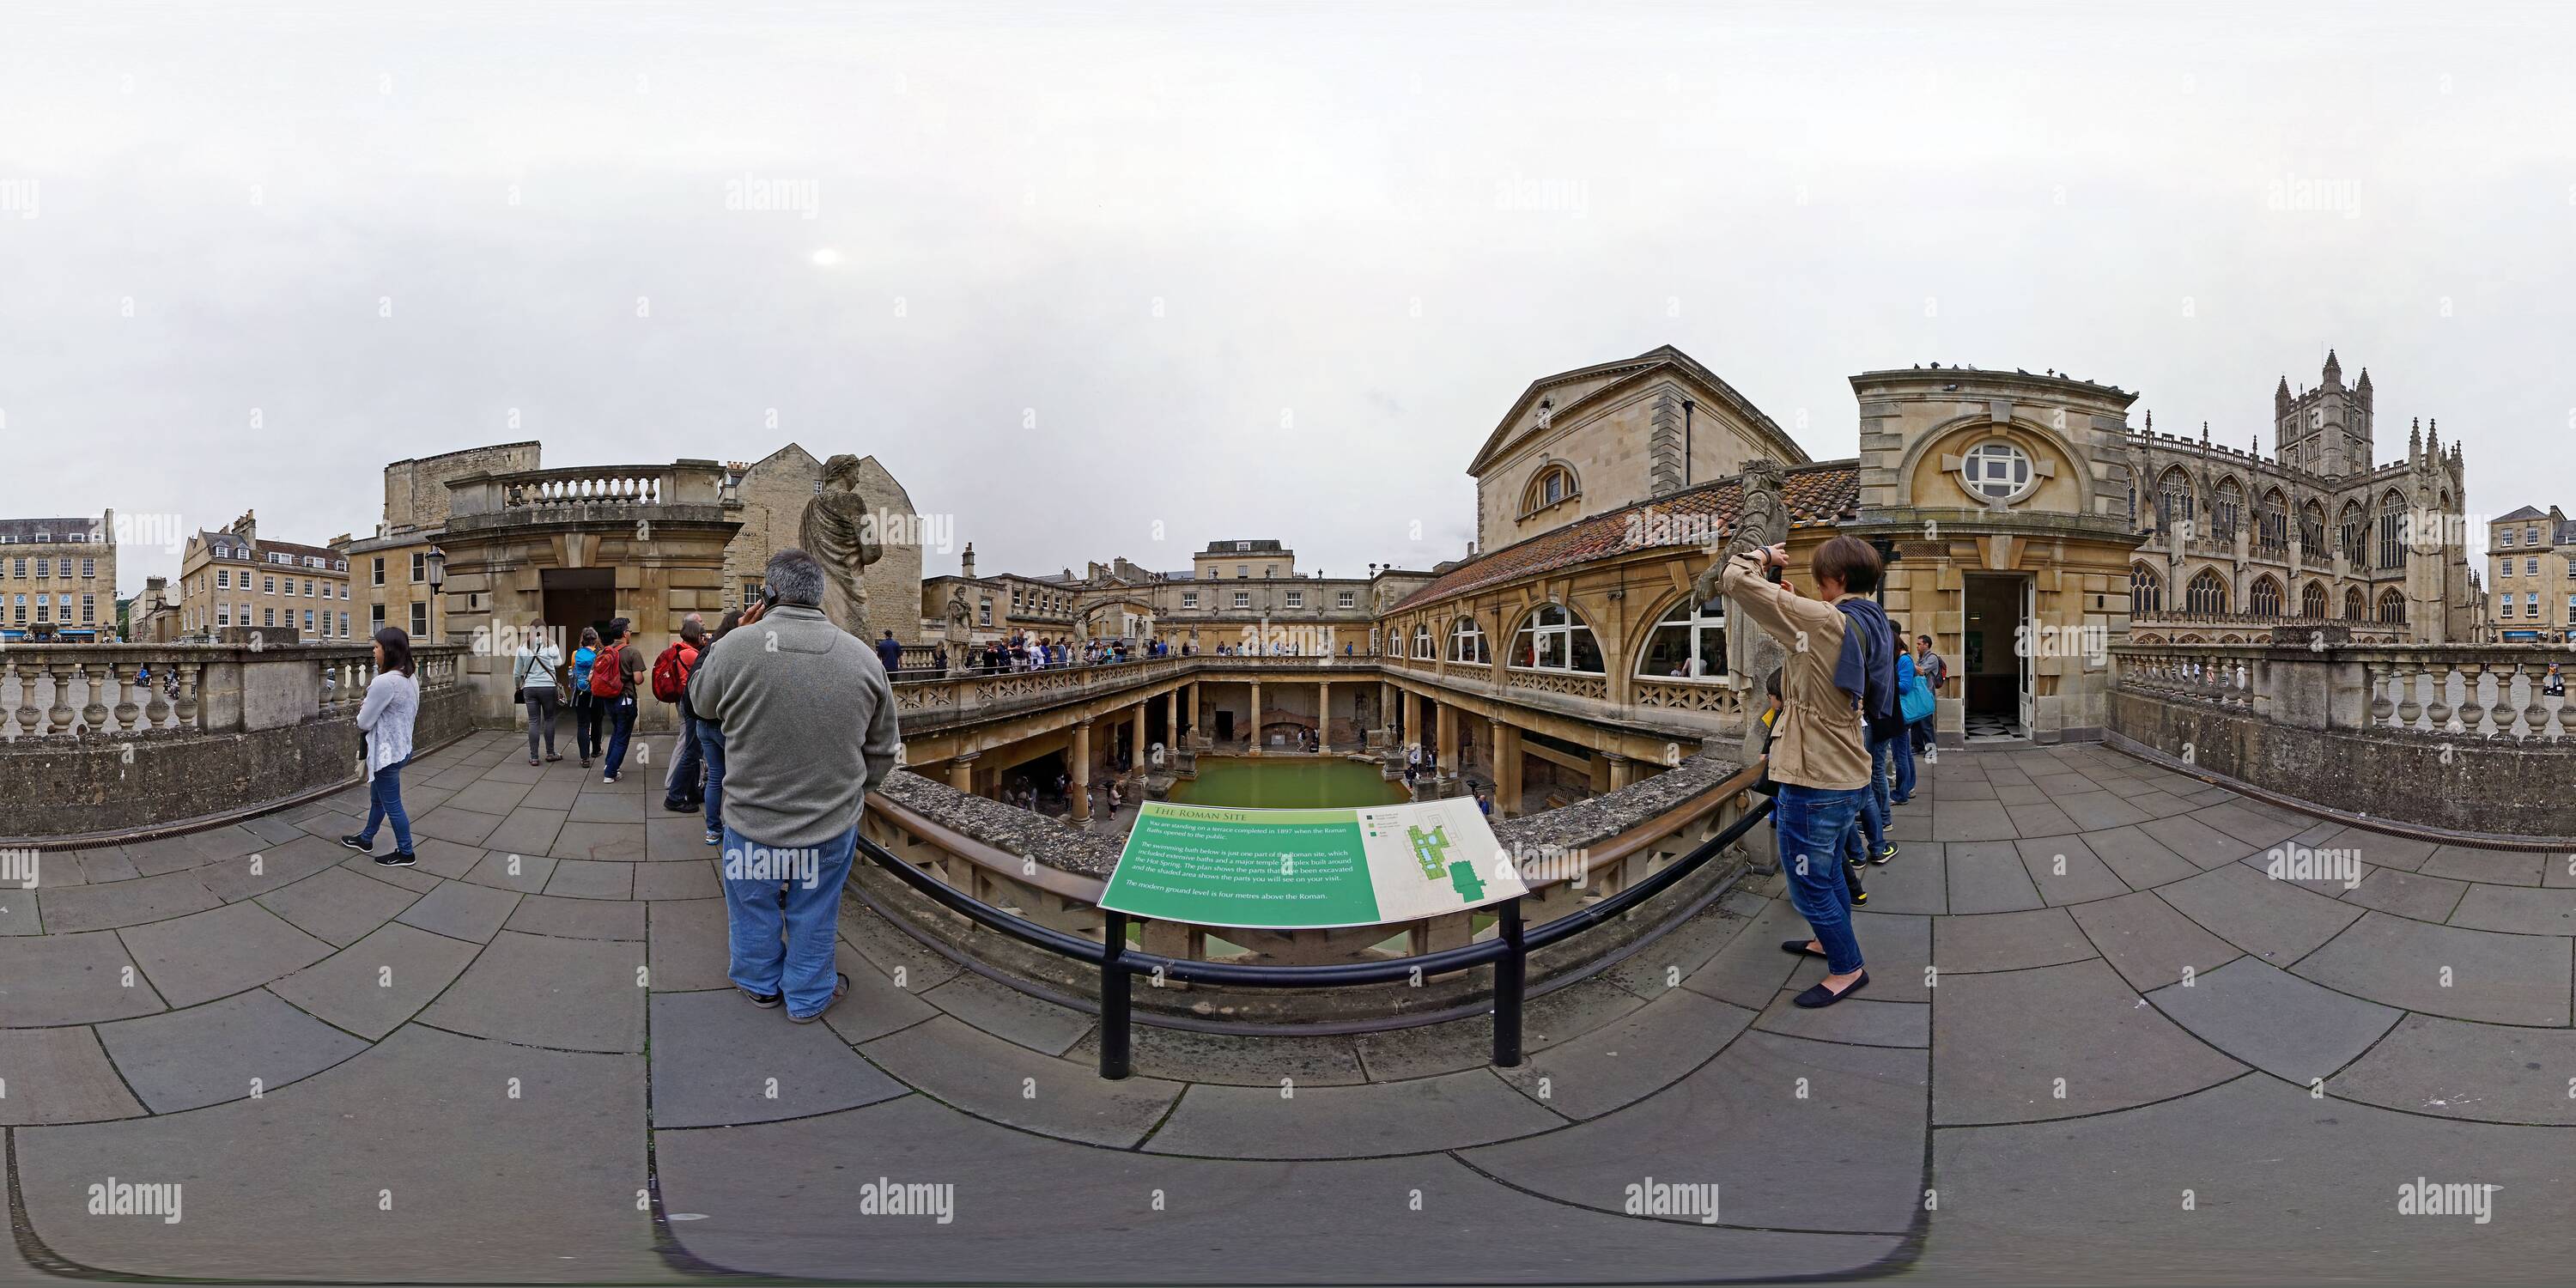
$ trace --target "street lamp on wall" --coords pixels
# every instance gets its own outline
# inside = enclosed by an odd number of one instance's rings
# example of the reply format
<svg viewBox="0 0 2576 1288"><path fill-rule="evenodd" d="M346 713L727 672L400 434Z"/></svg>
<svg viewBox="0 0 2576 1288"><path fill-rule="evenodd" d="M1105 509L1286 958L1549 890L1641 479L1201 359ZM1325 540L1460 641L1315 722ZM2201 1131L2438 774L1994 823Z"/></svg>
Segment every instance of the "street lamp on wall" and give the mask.
<svg viewBox="0 0 2576 1288"><path fill-rule="evenodd" d="M430 643L438 640L440 608L440 588L445 578L445 567L446 557L442 549L434 546L425 555L426 579L431 591L431 598L429 618Z"/></svg>

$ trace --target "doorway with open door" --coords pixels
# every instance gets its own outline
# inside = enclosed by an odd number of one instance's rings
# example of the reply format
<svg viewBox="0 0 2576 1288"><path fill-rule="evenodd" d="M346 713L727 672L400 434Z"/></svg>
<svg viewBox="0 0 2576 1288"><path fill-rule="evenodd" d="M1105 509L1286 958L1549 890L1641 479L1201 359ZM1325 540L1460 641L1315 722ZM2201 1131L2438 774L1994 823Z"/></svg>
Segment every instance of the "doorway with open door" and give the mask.
<svg viewBox="0 0 2576 1288"><path fill-rule="evenodd" d="M616 616L615 569L603 568L546 568L540 570L544 620L568 660L578 646L584 628L599 629L604 639L607 623Z"/></svg>
<svg viewBox="0 0 2576 1288"><path fill-rule="evenodd" d="M2028 575L1969 575L1964 578L1964 623L1959 673L1963 679L1964 737L1969 744L2027 738L2033 723L2034 677L2025 645L2033 615L2035 583Z"/></svg>

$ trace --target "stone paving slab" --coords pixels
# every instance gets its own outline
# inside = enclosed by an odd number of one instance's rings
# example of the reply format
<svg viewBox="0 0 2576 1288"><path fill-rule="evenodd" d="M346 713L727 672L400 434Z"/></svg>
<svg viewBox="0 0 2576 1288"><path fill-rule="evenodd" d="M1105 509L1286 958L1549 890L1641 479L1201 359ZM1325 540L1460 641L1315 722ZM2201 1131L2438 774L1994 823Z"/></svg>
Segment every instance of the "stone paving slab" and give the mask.
<svg viewBox="0 0 2576 1288"><path fill-rule="evenodd" d="M164 920L214 908L221 903L192 871L180 871L101 885L81 885L52 891L44 905L49 933L68 933L115 928Z"/></svg>
<svg viewBox="0 0 2576 1288"><path fill-rule="evenodd" d="M2318 849L2348 849L2356 851L2361 860L2377 868L2395 868L2410 872L2420 871L2422 863L2440 846L2433 841L2397 836L2357 826L2344 826L2336 829L2314 844Z"/></svg>
<svg viewBox="0 0 2576 1288"><path fill-rule="evenodd" d="M1491 1066L1493 1030L1490 1011L1433 1027L1360 1034L1353 1041L1369 1079L1378 1082L1403 1081ZM1539 1050L1574 1039L1632 1013L1651 999L1595 976L1527 1000L1524 1010L1524 1050Z"/></svg>
<svg viewBox="0 0 2576 1288"><path fill-rule="evenodd" d="M1035 1137L968 1119L918 1096L798 1122L657 1134L665 1207L705 1218L673 1223L673 1232L693 1256L737 1272L893 1282L949 1281L970 1261L978 1277L1025 1283L1082 1277L1081 1267L1126 1267L1105 1274L1133 1278L1147 1261L1156 1282L1227 1285L1295 1273L1320 1282L1382 1282L1392 1267L1422 1266L1428 1239L1439 1239L1441 1275L1459 1282L1550 1283L1565 1279L1567 1248L1585 1248L1587 1279L1659 1283L1707 1278L1711 1265L1754 1277L1864 1268L1894 1249L1896 1237L1795 1234L1627 1218L1519 1193L1444 1155L1329 1163L1236 1162L1105 1151ZM848 1197L852 1176L906 1180L953 1178L953 1216L946 1226L933 1217L856 1217Z"/></svg>
<svg viewBox="0 0 2576 1288"><path fill-rule="evenodd" d="M444 991L476 956L480 946L393 922L317 964L277 981L269 989L295 1006L335 1026L368 1039L381 1040Z"/></svg>
<svg viewBox="0 0 2576 1288"><path fill-rule="evenodd" d="M436 887L397 917L396 921L457 939L480 943L489 941L500 930L523 896L506 891L451 880Z"/></svg>
<svg viewBox="0 0 2576 1288"><path fill-rule="evenodd" d="M2518 934L2564 936L2576 935L2576 889L2550 889L2477 884L2470 886L2447 922L2456 926Z"/></svg>
<svg viewBox="0 0 2576 1288"><path fill-rule="evenodd" d="M1646 1098L1682 1078L1713 1057L1753 1021L1753 1012L1676 988L1607 1026L1526 1055L1520 1066L1495 1072L1531 1099L1567 1118L1590 1119Z"/></svg>
<svg viewBox="0 0 2576 1288"><path fill-rule="evenodd" d="M265 989L255 989L188 1009L96 1026L99 1037L125 1081L153 1113L170 1113L270 1093L366 1050L369 1044L297 1010Z"/></svg>
<svg viewBox="0 0 2576 1288"><path fill-rule="evenodd" d="M691 991L732 987L729 977L730 954L727 915L722 898L655 902L649 906L648 933L651 986L656 991ZM860 978L853 976L854 990Z"/></svg>
<svg viewBox="0 0 2576 1288"><path fill-rule="evenodd" d="M1717 1183L1723 1223L1804 1230L1903 1232L1919 1208L1925 1139L1926 1057L1924 1051L1858 1047L1754 1031L1743 1034L1722 1055L1660 1095L1596 1119L1517 1141L1462 1152L1463 1160L1521 1189L1603 1210L1618 1211L1625 1186L1648 1178ZM1831 1184L1812 1187L1780 1183L1783 1159L1794 1159Z"/></svg>
<svg viewBox="0 0 2576 1288"><path fill-rule="evenodd" d="M2091 791L2070 794L2056 798L2053 803L2069 817L2078 829L2090 831L2143 823L2155 817L2117 794L2107 791Z"/></svg>
<svg viewBox="0 0 2576 1288"><path fill-rule="evenodd" d="M2216 970L2156 991L2148 996L2166 1016L2235 1059L2297 1084L2330 1076L2363 1053L2403 1017L2399 1011L2336 993L2252 957L2241 957Z"/></svg>
<svg viewBox="0 0 2576 1288"><path fill-rule="evenodd" d="M460 879L476 884L531 895L541 892L559 861L548 855L490 850Z"/></svg>
<svg viewBox="0 0 2576 1288"><path fill-rule="evenodd" d="M1913 1276L1932 1282L2099 1282L2112 1275L2147 1282L2309 1282L2325 1277L2391 1283L2448 1283L2469 1276L2550 1280L2576 1251L2576 1229L2565 1222L2566 1149L2563 1134L2536 1129L2472 1126L2308 1098L2305 1091L2259 1075L2142 1110L2067 1123L1941 1130L1934 1179L1942 1201ZM2398 1186L2418 1181L2500 1184L2492 1219L2397 1216Z"/></svg>
<svg viewBox="0 0 2576 1288"><path fill-rule="evenodd" d="M2571 1067L2576 1067L2576 1030L2487 1024L2425 1015L2409 1015L2367 1053L2329 1082L2329 1094L2405 1112L2471 1121L2576 1126L2576 1098L2567 1095Z"/></svg>
<svg viewBox="0 0 2576 1288"><path fill-rule="evenodd" d="M1524 1097L1491 1070L1479 1069L1396 1082L1287 1089L1192 1085L1143 1148L1156 1153L1243 1159L1314 1159L1458 1149L1541 1132L1564 1125L1567 1119Z"/></svg>
<svg viewBox="0 0 2576 1288"><path fill-rule="evenodd" d="M1239 1037L1160 1027L1140 1022L1132 1028L1130 1056L1134 1074L1162 1080L1277 1089L1283 1077L1298 1085L1354 1085L1368 1081L1352 1038L1340 1036L1278 1035L1247 1041ZM1100 1035L1095 1027L1062 1057L1085 1068L1097 1068Z"/></svg>
<svg viewBox="0 0 2576 1288"><path fill-rule="evenodd" d="M644 859L644 833L641 823L600 823L576 821L565 823L548 852L559 858L604 861L634 862Z"/></svg>
<svg viewBox="0 0 2576 1288"><path fill-rule="evenodd" d="M627 900L632 898L634 864L627 863L566 859L556 863L544 893L558 897L615 900Z"/></svg>
<svg viewBox="0 0 2576 1288"><path fill-rule="evenodd" d="M2375 869L2353 890L2341 896L2347 902L2419 921L2446 922L2470 887L2467 883L2400 870Z"/></svg>
<svg viewBox="0 0 2576 1288"><path fill-rule="evenodd" d="M2172 816L2139 825L2142 832L2169 851L2205 870L2232 864L2245 855L2261 848L2217 829L2191 816Z"/></svg>
<svg viewBox="0 0 2576 1288"><path fill-rule="evenodd" d="M1905 914L1940 914L1948 911L1946 845L1932 841L1910 841L1902 845L1899 857L1887 865L1873 867L1864 879L1871 898L1859 911Z"/></svg>
<svg viewBox="0 0 2576 1288"><path fill-rule="evenodd" d="M1942 918L1935 928L1935 963L1945 974L2013 970L2078 961L2098 954L2066 908L2052 907L2027 911Z"/></svg>
<svg viewBox="0 0 2576 1288"><path fill-rule="evenodd" d="M182 1008L268 983L331 955L335 946L306 934L257 903L242 903L119 931L133 957L171 1008Z"/></svg>
<svg viewBox="0 0 2576 1288"><path fill-rule="evenodd" d="M33 1233L64 1258L112 1274L187 1278L524 1281L533 1275L589 1281L666 1278L652 1251L653 1227L633 1199L645 1176L643 1062L639 1057L565 1054L414 1029L279 1093L177 1115L18 1132L18 1153ZM184 1220L89 1217L84 1210L88 1185L109 1177L181 1184Z"/></svg>
<svg viewBox="0 0 2576 1288"><path fill-rule="evenodd" d="M568 811L559 809L543 809L521 805L504 814L501 822L482 842L484 849L500 852L536 855L545 854L554 843L567 819Z"/></svg>
<svg viewBox="0 0 2576 1288"><path fill-rule="evenodd" d="M858 1045L944 1014L908 990L897 987L889 977L877 971L844 939L835 942L836 968L852 980L851 992L825 1013L824 1023L847 1044ZM1140 1052L1144 1045L1141 1035L1149 1030L1137 1025L1134 1046Z"/></svg>
<svg viewBox="0 0 2576 1288"><path fill-rule="evenodd" d="M712 860L698 863L650 863L635 865L632 898L638 901L655 901L715 898L721 895L721 882L718 868Z"/></svg>
<svg viewBox="0 0 2576 1288"><path fill-rule="evenodd" d="M602 1052L641 1052L644 1034L644 945L630 942L576 940L522 934L504 930L420 1016L423 1022L458 1033L559 1050Z"/></svg>
<svg viewBox="0 0 2576 1288"><path fill-rule="evenodd" d="M2214 1085L2246 1071L2163 1017L2103 962L2088 961L2021 971L1945 977L1933 1016L1933 1051L1942 1075L1933 1108L1937 1124L2013 1122L2077 1116L2144 1105Z"/></svg>
<svg viewBox="0 0 2576 1288"><path fill-rule="evenodd" d="M2366 910L2267 877L2243 864L2229 863L2187 880L2158 888L2156 894L2191 920L2241 948L2279 966L2288 966L2309 955L2365 914Z"/></svg>
<svg viewBox="0 0 2576 1288"><path fill-rule="evenodd" d="M446 803L449 808L505 817L521 804L528 791L528 784L509 782L478 774L470 784L460 788Z"/></svg>
<svg viewBox="0 0 2576 1288"><path fill-rule="evenodd" d="M1871 984L1859 994L1828 1008L1807 1009L1794 1006L1795 991L1783 990L1756 1020L1755 1028L1767 1033L1861 1046L1919 1048L1929 1045L1930 1007L1922 1003L1888 1001L1875 998L1879 978L1873 971Z"/></svg>
<svg viewBox="0 0 2576 1288"><path fill-rule="evenodd" d="M2093 945L2133 989L2144 991L2178 982L2189 974L2207 973L2240 955L2240 950L2196 924L2149 891L2077 906L2068 910Z"/></svg>
<svg viewBox="0 0 2576 1288"><path fill-rule="evenodd" d="M774 1121L858 1107L911 1093L823 1026L789 1023L782 1011L758 1009L734 990L658 995L650 1000L653 1123L656 1128L702 1127Z"/></svg>
<svg viewBox="0 0 2576 1288"><path fill-rule="evenodd" d="M957 975L962 969L874 911L845 899L839 922L842 937L855 947L875 968L891 976L900 974L897 984L917 994Z"/></svg>
<svg viewBox="0 0 2576 1288"><path fill-rule="evenodd" d="M564 898L542 895L524 895L505 924L505 929L526 933L567 938L641 941L646 938L646 905L631 902Z"/></svg>
<svg viewBox="0 0 2576 1288"><path fill-rule="evenodd" d="M2236 801L2202 810L2192 815L2194 819L2259 849L2278 845L2303 831L2317 820L2304 816L2286 816L2249 801Z"/></svg>
<svg viewBox="0 0 2576 1288"><path fill-rule="evenodd" d="M485 838L497 828L502 820L501 815L476 812L450 805L413 816L412 830L416 838L426 837L445 840L479 850Z"/></svg>
<svg viewBox="0 0 2576 1288"><path fill-rule="evenodd" d="M1949 843L1944 847L1949 882L1948 911L1953 915L2023 910L2045 905L2023 862L2017 845L2009 840Z"/></svg>
<svg viewBox="0 0 2576 1288"><path fill-rule="evenodd" d="M100 932L0 938L0 1029L73 1024L128 1018L166 1009L162 1000L114 932Z"/></svg>
<svg viewBox="0 0 2576 1288"><path fill-rule="evenodd" d="M1745 1010L1758 1011L1779 991L1798 962L1778 949L1779 941L1808 934L1808 926L1784 900L1773 899L1708 963L1684 981L1684 987Z"/></svg>
<svg viewBox="0 0 2576 1288"><path fill-rule="evenodd" d="M107 847L52 856L51 862L76 863L82 884L98 884L135 879L143 875L131 858L119 847Z"/></svg>
<svg viewBox="0 0 2576 1288"><path fill-rule="evenodd" d="M1933 837L1944 842L2011 840L2019 834L2006 806L1995 802L1953 798L1950 794L1944 793L1936 797Z"/></svg>
<svg viewBox="0 0 2576 1288"><path fill-rule="evenodd" d="M257 903L312 936L339 948L355 942L396 916L420 897L416 893L363 877L336 865L258 897Z"/></svg>
<svg viewBox="0 0 2576 1288"><path fill-rule="evenodd" d="M2444 845L2434 851L2418 870L2423 874L2479 883L2530 886L2542 885L2542 871L2548 856L2537 852L2503 851L2456 845Z"/></svg>
<svg viewBox="0 0 2576 1288"><path fill-rule="evenodd" d="M36 935L42 932L40 894L38 888L0 887L0 936L25 936Z"/></svg>
<svg viewBox="0 0 2576 1288"><path fill-rule="evenodd" d="M1095 1069L1040 1054L981 1032L943 1015L857 1047L860 1053L900 1081L945 1104L985 1119L1060 1139L1125 1149L1135 1146L1162 1123L1185 1084L1138 1077L1112 1083L1098 1078ZM1276 1097L1276 1089L1257 1093ZM1300 1094L1321 1094L1323 1087Z"/></svg>
<svg viewBox="0 0 2576 1288"><path fill-rule="evenodd" d="M119 1078L92 1030L86 1026L14 1030L0 1046L0 1082L5 1082L10 1094L0 1098L0 1126L87 1122L141 1115L145 1111Z"/></svg>
<svg viewBox="0 0 2576 1288"><path fill-rule="evenodd" d="M2046 903L2055 906L2129 894L2129 887L2093 852L2080 835L2055 835L2017 841L2016 847L2033 883Z"/></svg>
<svg viewBox="0 0 2576 1288"><path fill-rule="evenodd" d="M921 999L984 1032L1052 1056L1061 1056L1097 1024L1093 1015L1053 1004L971 973L966 973L918 994Z"/></svg>
<svg viewBox="0 0 2576 1288"><path fill-rule="evenodd" d="M2352 928L2292 968L2295 973L2345 993L2407 1010L2496 1023L2567 1026L2571 1019L2570 940L2435 925L2368 911Z"/></svg>

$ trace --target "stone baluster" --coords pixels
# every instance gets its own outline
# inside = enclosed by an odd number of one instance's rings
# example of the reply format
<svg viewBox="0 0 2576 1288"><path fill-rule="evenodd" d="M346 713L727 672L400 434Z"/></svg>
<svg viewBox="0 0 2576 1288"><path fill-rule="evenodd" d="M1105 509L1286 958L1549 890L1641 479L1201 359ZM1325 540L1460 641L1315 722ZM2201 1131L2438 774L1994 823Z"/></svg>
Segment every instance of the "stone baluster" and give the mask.
<svg viewBox="0 0 2576 1288"><path fill-rule="evenodd" d="M2417 730L2419 719L2425 711L2419 700L2419 666L2411 662L2399 662L2398 669L2401 703L2398 711L2400 727L2412 731Z"/></svg>
<svg viewBox="0 0 2576 1288"><path fill-rule="evenodd" d="M2463 734L2472 737L2483 737L2487 708L2482 692L2482 678L2485 668L2483 664L2474 662L2463 662L2457 665L2463 678L2463 703L2458 712Z"/></svg>
<svg viewBox="0 0 2576 1288"><path fill-rule="evenodd" d="M113 728L120 732L134 731L139 708L134 699L134 667L123 667L110 663L109 677L118 701L113 710Z"/></svg>
<svg viewBox="0 0 2576 1288"><path fill-rule="evenodd" d="M2515 670L2526 677L2526 704L2522 712L2524 726L2518 736L2527 741L2538 741L2548 737L2549 717L2541 692L2546 669L2544 664L2524 663L2516 665Z"/></svg>
<svg viewBox="0 0 2576 1288"><path fill-rule="evenodd" d="M2389 686L2393 683L2390 665L2383 660L2366 663L2371 697L2368 708L2369 720L2373 726L2386 726L2392 722L2394 703L2389 693Z"/></svg>
<svg viewBox="0 0 2576 1288"><path fill-rule="evenodd" d="M46 732L51 735L68 733L72 729L76 714L69 704L70 684L70 668L59 659L49 659L46 665L51 695Z"/></svg>
<svg viewBox="0 0 2576 1288"><path fill-rule="evenodd" d="M175 711L179 728L202 731L201 689L203 684L204 668L202 663L174 663L175 673L182 684Z"/></svg>
<svg viewBox="0 0 2576 1288"><path fill-rule="evenodd" d="M108 711L105 701L107 686L113 677L113 666L102 665L94 668L84 662L75 662L74 675L81 686L86 700L80 713L83 730L92 736L97 736L107 731L106 726Z"/></svg>
<svg viewBox="0 0 2576 1288"><path fill-rule="evenodd" d="M2557 719L2560 729L2559 736L2561 740L2576 741L2576 700L2565 696L2560 696Z"/></svg>
<svg viewBox="0 0 2576 1288"><path fill-rule="evenodd" d="M2430 723L2430 733L2451 733L2450 722L2454 709L2448 701L2453 668L2447 663L2428 663L2427 670L2430 681L2432 701L2426 709Z"/></svg>
<svg viewBox="0 0 2576 1288"><path fill-rule="evenodd" d="M19 737L29 736L32 732L33 710L31 682L14 656L0 655L0 683L13 693L12 708L0 709L0 722L6 722L11 715L20 728Z"/></svg>
<svg viewBox="0 0 2576 1288"><path fill-rule="evenodd" d="M165 696L170 679L176 675L176 660L165 658L143 683L145 704L144 709L145 729L158 729L164 727L169 717L171 707Z"/></svg>

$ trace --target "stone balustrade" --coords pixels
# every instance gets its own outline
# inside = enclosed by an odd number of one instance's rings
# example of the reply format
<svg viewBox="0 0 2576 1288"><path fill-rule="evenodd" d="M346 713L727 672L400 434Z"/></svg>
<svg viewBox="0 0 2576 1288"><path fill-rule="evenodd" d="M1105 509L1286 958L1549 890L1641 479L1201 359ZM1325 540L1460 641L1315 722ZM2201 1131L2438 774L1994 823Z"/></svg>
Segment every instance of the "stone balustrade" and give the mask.
<svg viewBox="0 0 2576 1288"><path fill-rule="evenodd" d="M488 473L454 480L449 484L451 519L511 515L523 511L570 508L586 513L602 508L723 506L734 502L723 467L714 461L684 460L660 464L614 465Z"/></svg>
<svg viewBox="0 0 2576 1288"><path fill-rule="evenodd" d="M2117 662L2110 735L2118 743L2280 796L2335 811L2439 830L2548 845L2576 835L2576 806L2566 791L2576 780L2576 705L2545 691L2551 663L2576 672L2576 651L2545 645L2400 645L2355 643L2288 628L2266 643L2229 645L2117 645Z"/></svg>
<svg viewBox="0 0 2576 1288"><path fill-rule="evenodd" d="M1098 940L1105 917L1095 905L1122 849L1118 836L962 793L922 776L899 770L869 802L862 833L897 856L955 889L1041 925ZM1713 837L1759 801L1747 791L1759 774L1722 756L1704 755L1626 788L1543 814L1492 821L1497 840L1533 890L1523 903L1526 923L1538 925L1621 891ZM1386 959L1463 945L1493 934L1490 915L1462 912L1409 922L1351 929L1270 931L1135 919L1142 949L1167 956L1261 964L1315 964ZM1203 1019L1284 1023L1401 1013L1435 1017L1446 1008L1472 1004L1484 986L1476 973L1413 987L1279 992L1139 987L1135 1005ZM1024 988L1069 997L1089 996L1095 987L1091 970L985 931L862 862L852 878L868 901L923 935L1011 974ZM1768 830L1757 827L1732 851L1636 913L1532 956L1533 993L1552 979L1570 980L1622 945L1657 933L1711 896L1768 849Z"/></svg>
<svg viewBox="0 0 2576 1288"><path fill-rule="evenodd" d="M247 812L355 780L357 736L353 721L373 670L370 650L360 645L117 644L0 645L0 779L12 786L0 799L0 836L42 842L89 833L147 830L210 816ZM426 747L465 731L465 705L459 679L460 645L421 645L415 654L423 701L415 742Z"/></svg>

